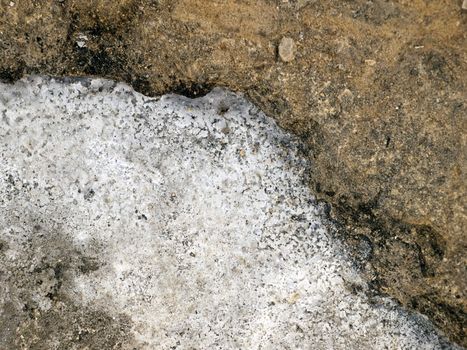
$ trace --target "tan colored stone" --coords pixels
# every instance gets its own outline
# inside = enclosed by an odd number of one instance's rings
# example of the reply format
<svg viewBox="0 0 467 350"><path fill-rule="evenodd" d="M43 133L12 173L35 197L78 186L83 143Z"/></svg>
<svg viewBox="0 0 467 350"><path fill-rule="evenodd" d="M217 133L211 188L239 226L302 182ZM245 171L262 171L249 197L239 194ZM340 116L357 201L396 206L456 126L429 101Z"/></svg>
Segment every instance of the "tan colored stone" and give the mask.
<svg viewBox="0 0 467 350"><path fill-rule="evenodd" d="M296 51L296 45L293 39L288 37L283 37L279 45L279 50L278 48L279 55L282 61L286 62L290 62L294 60Z"/></svg>

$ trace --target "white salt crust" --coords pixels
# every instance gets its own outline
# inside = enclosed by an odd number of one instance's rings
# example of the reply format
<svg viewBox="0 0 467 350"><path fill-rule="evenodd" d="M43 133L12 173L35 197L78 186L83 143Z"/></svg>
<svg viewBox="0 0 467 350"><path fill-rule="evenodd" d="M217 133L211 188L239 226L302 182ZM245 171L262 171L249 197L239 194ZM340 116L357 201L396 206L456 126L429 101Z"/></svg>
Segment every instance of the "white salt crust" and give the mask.
<svg viewBox="0 0 467 350"><path fill-rule="evenodd" d="M46 218L45 226L59 227L70 244L98 260L100 268L92 273L77 274L62 288L77 304L114 314L127 314L131 319L131 332L142 349L449 349L425 318L404 312L388 298L377 298L370 303L364 293L367 288L325 223L327 215L307 188L307 170L312 166L300 153L300 143L279 129L275 123L240 95L217 89L197 100L169 94L158 99L145 97L125 85L99 79L57 80L41 77L31 77L10 85L0 85L0 237L12 248L5 253L14 260L22 242L35 233L31 228L17 224L12 231L10 216L22 215ZM43 311L51 307L51 300L37 294L36 299ZM14 192L6 174L15 178ZM362 292L352 292L350 285L359 286Z"/></svg>

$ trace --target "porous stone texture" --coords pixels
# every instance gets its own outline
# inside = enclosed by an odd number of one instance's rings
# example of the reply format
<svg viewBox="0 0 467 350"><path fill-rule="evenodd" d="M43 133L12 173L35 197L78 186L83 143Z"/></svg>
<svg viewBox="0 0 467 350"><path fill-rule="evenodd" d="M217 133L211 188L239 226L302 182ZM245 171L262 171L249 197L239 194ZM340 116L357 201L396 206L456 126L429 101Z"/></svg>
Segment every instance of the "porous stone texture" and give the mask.
<svg viewBox="0 0 467 350"><path fill-rule="evenodd" d="M191 96L207 93L215 85L243 93L284 128L300 137L312 149L308 156L314 161L309 184L317 195L333 203L331 214L343 222L339 229L360 260L359 246L370 245L370 259L360 267L374 288L427 315L456 341L466 345L467 278L465 166L467 40L466 15L460 0L414 1L358 0L351 1L277 0L206 1L202 0L68 0L20 1L0 0L0 79L10 82L30 73L57 75L97 75L125 81L141 92L154 96L174 91ZM286 63L280 59L278 47L283 37L291 38L298 47L294 60Z"/></svg>
<svg viewBox="0 0 467 350"><path fill-rule="evenodd" d="M279 45L278 52L281 59L285 62L290 62L295 58L296 50L296 46L293 40L293 39L287 37L282 39Z"/></svg>
<svg viewBox="0 0 467 350"><path fill-rule="evenodd" d="M390 299L371 295L367 284L343 249L328 218L326 205L317 201L308 188L310 165L300 141L287 134L242 96L216 89L204 97L194 100L174 95L150 98L137 93L126 85L98 79L53 79L36 77L0 87L1 142L0 214L0 349L390 349L457 349L439 336L426 318L405 311Z"/></svg>

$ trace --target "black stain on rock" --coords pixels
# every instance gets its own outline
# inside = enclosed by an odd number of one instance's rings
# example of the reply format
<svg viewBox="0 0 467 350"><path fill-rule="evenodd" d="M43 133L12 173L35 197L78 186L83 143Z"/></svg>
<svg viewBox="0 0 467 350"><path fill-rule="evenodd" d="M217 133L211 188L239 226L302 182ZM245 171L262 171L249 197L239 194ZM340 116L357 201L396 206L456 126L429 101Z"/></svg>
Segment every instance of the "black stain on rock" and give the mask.
<svg viewBox="0 0 467 350"><path fill-rule="evenodd" d="M91 306L82 305L74 300L73 281L76 276L94 273L102 266L97 249L89 248L84 251L75 247L72 241L59 228L51 226L46 219L31 222L20 218L16 225L22 228L17 232L12 232L12 236L28 237L24 240L15 240L10 243L15 246L16 260L8 259L0 252L0 349L61 349L119 349L134 342L130 332L131 324L129 317L119 314L112 314ZM1 247L6 247L7 243L1 240Z"/></svg>
<svg viewBox="0 0 467 350"><path fill-rule="evenodd" d="M433 320L435 324L447 326L454 324L455 329L452 329L465 337L465 328L467 324L467 314L462 309L443 302L435 294L425 294L411 299L411 307L419 311ZM447 320L456 320L452 323L448 322Z"/></svg>
<svg viewBox="0 0 467 350"><path fill-rule="evenodd" d="M24 65L20 65L16 67L9 67L0 69L0 82L7 83L12 83L19 79L23 76L24 70Z"/></svg>
<svg viewBox="0 0 467 350"><path fill-rule="evenodd" d="M452 79L447 62L441 53L432 51L426 53L423 57L422 62L429 74L430 78L435 78L440 79L448 84Z"/></svg>
<svg viewBox="0 0 467 350"><path fill-rule="evenodd" d="M414 284L419 283L421 289L424 284L425 279L438 275L437 267L441 263L446 252L446 243L442 236L433 228L427 225L420 225L408 224L394 218L382 217L378 214L379 204L379 196L369 201L350 204L348 199L340 195L338 204L333 207L330 220L337 229L336 235L343 241L353 261L355 267L367 277L369 289L367 293L369 297L376 295L386 295L387 287L405 283L403 278L409 278ZM453 333L462 334L467 321L467 315L461 308L443 301L434 292L414 297L407 295L401 287L397 299L402 303L429 317L437 327L444 329L448 326L455 327ZM321 184L317 183L319 193L324 194ZM463 343L464 339L457 337L456 341Z"/></svg>
<svg viewBox="0 0 467 350"><path fill-rule="evenodd" d="M0 253L5 252L7 249L8 251L8 244L4 241L0 239Z"/></svg>
<svg viewBox="0 0 467 350"><path fill-rule="evenodd" d="M171 90L175 93L181 95L191 98L195 98L204 96L210 92L214 86L208 83L201 83L186 81L180 81L176 84L175 84Z"/></svg>
<svg viewBox="0 0 467 350"><path fill-rule="evenodd" d="M75 47L75 58L77 66L85 75L110 76L120 76L125 70L123 62L118 56L107 53L107 49L103 47L96 50L83 47Z"/></svg>
<svg viewBox="0 0 467 350"><path fill-rule="evenodd" d="M149 79L143 76L136 76L132 75L132 79L131 84L134 89L139 92L146 95L151 95L152 89L152 87L149 81Z"/></svg>

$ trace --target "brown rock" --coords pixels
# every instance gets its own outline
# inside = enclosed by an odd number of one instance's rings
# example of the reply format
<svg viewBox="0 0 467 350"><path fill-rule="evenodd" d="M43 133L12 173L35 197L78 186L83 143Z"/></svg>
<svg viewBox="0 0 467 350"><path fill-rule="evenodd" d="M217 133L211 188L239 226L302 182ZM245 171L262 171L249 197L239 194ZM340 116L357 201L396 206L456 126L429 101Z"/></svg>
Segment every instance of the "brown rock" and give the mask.
<svg viewBox="0 0 467 350"><path fill-rule="evenodd" d="M217 84L244 93L286 129L297 134L307 142L314 165L312 186L317 194L334 204L332 212L343 223L342 232L362 269L377 290L390 294L405 305L425 313L455 341L466 346L467 303L466 252L466 156L465 143L467 104L466 20L456 1L434 1L428 6L420 1L396 2L359 0L342 2L302 2L297 6L276 1L127 0L16 1L12 7L8 1L0 1L0 80L13 81L26 74L75 75L95 75L126 81L141 92L152 96L174 91L190 96L199 96ZM300 54L291 60L293 49L282 50L289 63L285 65L276 61L276 43L286 36L300 37ZM346 88L353 94L342 93ZM370 59L377 64L364 63Z"/></svg>

